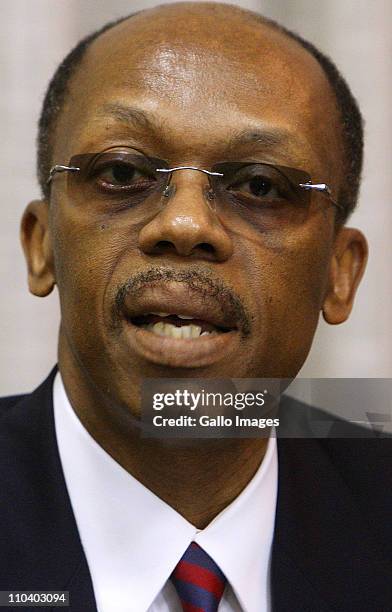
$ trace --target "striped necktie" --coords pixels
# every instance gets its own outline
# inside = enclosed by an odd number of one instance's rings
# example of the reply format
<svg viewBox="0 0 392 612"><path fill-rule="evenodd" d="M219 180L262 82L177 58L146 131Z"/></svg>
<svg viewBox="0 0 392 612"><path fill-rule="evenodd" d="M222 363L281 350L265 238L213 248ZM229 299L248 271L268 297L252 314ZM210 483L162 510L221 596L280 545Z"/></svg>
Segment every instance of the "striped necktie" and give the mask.
<svg viewBox="0 0 392 612"><path fill-rule="evenodd" d="M226 578L214 561L198 544L192 542L177 565L171 576L171 580L175 587L183 608L183 612L216 612L218 608L226 583Z"/></svg>

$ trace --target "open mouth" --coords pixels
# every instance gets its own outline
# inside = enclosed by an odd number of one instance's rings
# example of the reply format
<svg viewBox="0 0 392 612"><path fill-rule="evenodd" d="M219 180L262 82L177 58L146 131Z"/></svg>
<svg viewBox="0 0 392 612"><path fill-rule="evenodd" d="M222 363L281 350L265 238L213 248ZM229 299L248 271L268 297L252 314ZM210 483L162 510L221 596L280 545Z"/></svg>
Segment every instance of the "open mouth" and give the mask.
<svg viewBox="0 0 392 612"><path fill-rule="evenodd" d="M216 295L212 296L175 281L160 283L133 295L128 292L123 301L122 314L127 324L124 328L124 336L127 340L131 349L144 361L167 367L194 368L211 366L223 360L232 360L241 346L241 320L236 309L222 296Z"/></svg>
<svg viewBox="0 0 392 612"><path fill-rule="evenodd" d="M200 337L215 335L226 333L232 330L232 328L219 326L205 320L188 315L178 313L173 314L162 312L151 312L128 319L134 325L138 327L149 331L159 336L180 339L196 339Z"/></svg>

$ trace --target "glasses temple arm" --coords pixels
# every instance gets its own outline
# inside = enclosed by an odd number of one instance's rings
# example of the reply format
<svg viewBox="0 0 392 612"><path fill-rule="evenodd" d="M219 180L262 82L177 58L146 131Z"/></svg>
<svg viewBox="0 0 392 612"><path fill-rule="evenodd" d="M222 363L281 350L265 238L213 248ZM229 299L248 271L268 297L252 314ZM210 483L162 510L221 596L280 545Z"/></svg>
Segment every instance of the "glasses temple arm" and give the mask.
<svg viewBox="0 0 392 612"><path fill-rule="evenodd" d="M46 182L46 184L50 184L53 178L56 173L67 172L73 172L80 171L80 167L76 167L61 165L54 165L50 170L48 178Z"/></svg>
<svg viewBox="0 0 392 612"><path fill-rule="evenodd" d="M342 210L344 209L342 205L337 202L333 199L330 187L326 183L313 184L309 182L305 183L300 183L299 186L301 189L308 190L314 190L319 192L328 197L333 204L333 205Z"/></svg>

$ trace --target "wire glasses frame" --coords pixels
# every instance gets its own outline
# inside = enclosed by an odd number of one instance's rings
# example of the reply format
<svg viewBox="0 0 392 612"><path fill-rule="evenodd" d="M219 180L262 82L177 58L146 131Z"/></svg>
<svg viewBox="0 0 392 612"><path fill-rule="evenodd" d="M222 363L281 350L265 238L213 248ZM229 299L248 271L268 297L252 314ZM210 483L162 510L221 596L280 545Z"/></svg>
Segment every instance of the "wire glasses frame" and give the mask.
<svg viewBox="0 0 392 612"><path fill-rule="evenodd" d="M200 172L208 176L210 186L209 197L214 199L216 191L225 192L232 191L239 192L247 199L251 198L253 203L272 199L270 193L285 193L286 197L297 197L299 202L307 202L312 191L320 193L324 196L336 207L342 211L343 207L333 199L330 187L325 183L313 183L308 173L297 169L258 162L221 162L216 164L209 170L193 166L183 166L169 167L168 162L157 158L150 158L138 152L114 151L110 149L101 153L74 155L68 165L55 164L50 170L47 182L49 186L56 174L66 172L77 178L77 182L87 182L100 173L105 175L111 174L111 178L106 180L106 188L109 195L120 194L132 194L137 187L140 196L140 185L144 185L145 197L153 191L161 190L163 196L170 197L170 183L173 173L182 170L191 170ZM113 168L117 168L117 174L121 179L113 179ZM253 190L245 190L241 185L251 185ZM150 182L149 186L145 185L147 176ZM140 176L135 178L135 171Z"/></svg>

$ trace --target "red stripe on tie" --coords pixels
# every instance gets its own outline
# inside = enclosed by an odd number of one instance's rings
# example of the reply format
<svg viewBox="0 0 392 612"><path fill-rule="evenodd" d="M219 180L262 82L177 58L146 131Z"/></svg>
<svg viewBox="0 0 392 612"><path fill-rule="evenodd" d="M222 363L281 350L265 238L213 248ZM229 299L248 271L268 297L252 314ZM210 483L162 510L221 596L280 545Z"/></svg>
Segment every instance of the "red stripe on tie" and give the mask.
<svg viewBox="0 0 392 612"><path fill-rule="evenodd" d="M202 608L193 605L183 601L181 601L183 610L183 612L204 612L206 611Z"/></svg>
<svg viewBox="0 0 392 612"><path fill-rule="evenodd" d="M176 579L190 583L202 588L213 594L219 602L225 587L225 583L214 573L198 565L193 564L182 559L177 566L174 573ZM193 612L191 609L189 612Z"/></svg>

